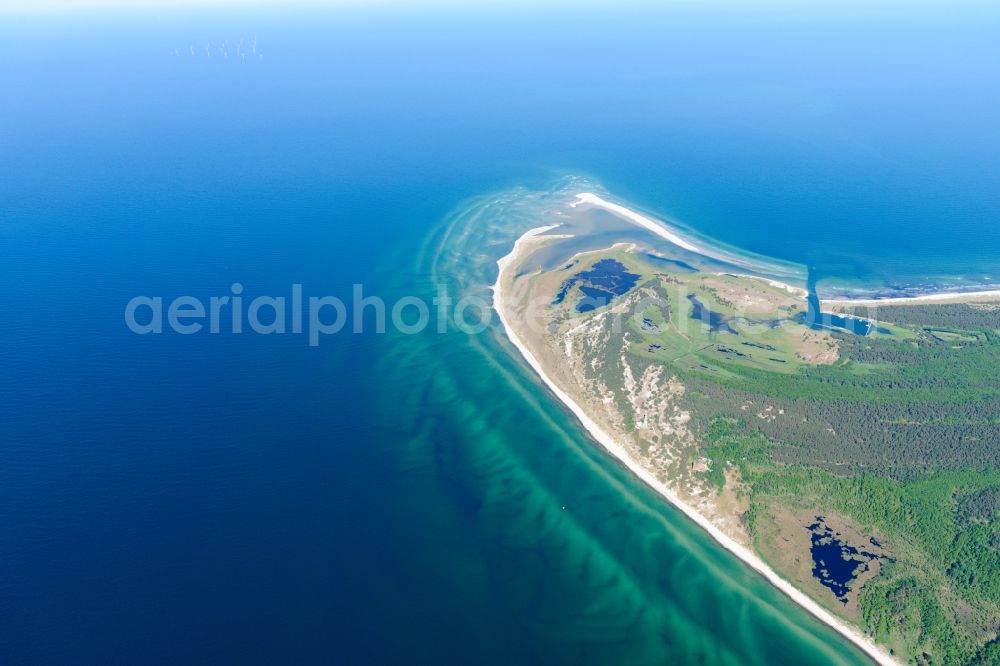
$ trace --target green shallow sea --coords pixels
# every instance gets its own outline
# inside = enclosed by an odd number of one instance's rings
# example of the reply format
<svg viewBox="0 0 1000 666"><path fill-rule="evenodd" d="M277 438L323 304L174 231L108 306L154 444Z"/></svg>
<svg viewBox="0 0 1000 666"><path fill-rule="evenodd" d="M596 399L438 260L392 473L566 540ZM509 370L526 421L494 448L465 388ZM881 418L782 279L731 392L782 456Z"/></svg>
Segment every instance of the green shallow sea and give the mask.
<svg viewBox="0 0 1000 666"><path fill-rule="evenodd" d="M469 622L454 627L486 663L773 664L870 664L863 654L781 594L601 450L520 358L495 321L487 330L475 336L458 330L381 337L385 348L378 371L388 435L405 444L393 469L385 470L406 516L390 529L401 531L414 550L405 554L421 587L439 585L448 602L441 619L454 623L453 604L466 605ZM429 298L446 286L448 295L488 297L496 262L523 231L539 224L534 216L546 196L515 191L470 202L433 232L411 266L392 265L397 289Z"/></svg>

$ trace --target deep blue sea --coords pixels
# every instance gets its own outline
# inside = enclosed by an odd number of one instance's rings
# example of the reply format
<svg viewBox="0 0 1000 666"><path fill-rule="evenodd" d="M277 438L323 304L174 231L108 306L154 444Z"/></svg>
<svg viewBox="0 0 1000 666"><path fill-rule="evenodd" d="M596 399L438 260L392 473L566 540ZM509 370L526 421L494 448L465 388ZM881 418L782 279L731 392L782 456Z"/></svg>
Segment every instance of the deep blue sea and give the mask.
<svg viewBox="0 0 1000 666"><path fill-rule="evenodd" d="M349 297L355 284L386 298L434 293L433 253L449 215L473 198L516 187L541 190L570 173L591 178L617 197L736 247L809 265L823 283L898 287L1000 281L1000 9L986 4L917 5L740 8L682 3L668 8L358 9L105 10L0 14L0 663L581 663L863 663L851 649L747 571L599 452L513 356L493 328L478 339L341 332L310 348L303 335L131 333L122 314L133 296L227 296L238 281L247 296L286 295L296 283L309 295ZM493 245L467 260L488 266L507 249Z"/></svg>

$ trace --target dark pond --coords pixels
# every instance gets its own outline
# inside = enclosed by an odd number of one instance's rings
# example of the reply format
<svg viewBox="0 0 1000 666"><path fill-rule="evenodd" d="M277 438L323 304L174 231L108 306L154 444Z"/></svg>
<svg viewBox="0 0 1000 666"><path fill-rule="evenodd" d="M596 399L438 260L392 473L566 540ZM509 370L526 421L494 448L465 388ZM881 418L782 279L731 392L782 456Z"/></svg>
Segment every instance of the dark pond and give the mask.
<svg viewBox="0 0 1000 666"><path fill-rule="evenodd" d="M693 306L691 318L700 321L708 326L712 332L722 331L730 333L737 334L735 330L729 326L727 317L711 310L707 307L693 294L689 294L687 297Z"/></svg>
<svg viewBox="0 0 1000 666"><path fill-rule="evenodd" d="M832 313L816 312L810 307L809 313L800 314L800 321L816 329L833 329L843 331L861 336L868 336L874 328L873 322L853 317L846 317Z"/></svg>
<svg viewBox="0 0 1000 666"><path fill-rule="evenodd" d="M584 296L576 306L577 312L587 312L606 305L612 301L614 297L625 293L634 287L640 275L627 272L624 265L615 259L604 259L595 263L590 270L580 272L565 281L562 285L554 300L555 305L563 302L573 286L578 285Z"/></svg>
<svg viewBox="0 0 1000 666"><path fill-rule="evenodd" d="M817 294L814 274L810 271L808 282L808 311L798 316L798 321L816 329L835 329L861 336L868 336L874 328L874 324L870 321L853 317L846 317L831 313L822 312L820 301Z"/></svg>
<svg viewBox="0 0 1000 666"><path fill-rule="evenodd" d="M812 572L819 582L831 590L841 603L847 604L847 593L851 591L850 585L860 573L868 570L870 561L880 558L879 554L851 546L841 539L839 534L826 524L824 516L816 516L816 522L807 526L811 539L811 553L814 564ZM872 545L879 545L873 538Z"/></svg>

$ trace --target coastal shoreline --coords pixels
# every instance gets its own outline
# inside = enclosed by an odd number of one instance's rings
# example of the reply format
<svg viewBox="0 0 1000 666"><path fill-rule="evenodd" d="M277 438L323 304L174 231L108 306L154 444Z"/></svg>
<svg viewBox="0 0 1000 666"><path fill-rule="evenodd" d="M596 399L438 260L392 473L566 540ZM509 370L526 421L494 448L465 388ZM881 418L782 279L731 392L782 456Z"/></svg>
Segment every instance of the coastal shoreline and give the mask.
<svg viewBox="0 0 1000 666"><path fill-rule="evenodd" d="M591 192L583 192L576 195L576 200L568 205L574 208L585 203L603 209L644 229L686 251L734 266L757 272L760 278L792 291L800 288L778 280L777 276L788 277L788 273L784 272L778 260L756 255L744 257L722 247L714 247L709 243L699 244L688 239L666 224L641 214L622 205L607 200ZM785 264L784 269L790 268L791 264ZM805 283L805 275L800 277Z"/></svg>
<svg viewBox="0 0 1000 666"><path fill-rule="evenodd" d="M965 303L981 301L1000 301L1000 289L960 292L935 292L910 296L903 296L880 298L842 298L820 299L822 305L845 306L864 306L897 305L931 303Z"/></svg>
<svg viewBox="0 0 1000 666"><path fill-rule="evenodd" d="M751 262L732 255L728 252L711 248L708 244L698 245L664 224L621 205L607 200L591 192L581 192L570 205L574 208L585 203L608 211L645 229L687 251L707 257L753 268L760 268ZM980 289L967 291L937 291L913 295L878 297L865 296L851 297L820 298L821 305L840 306L872 306L935 302L940 303L965 303L979 300L1000 301L1000 289ZM776 279L766 270L763 275L753 275L737 274L741 277L760 279L796 294L808 292L802 288Z"/></svg>
<svg viewBox="0 0 1000 666"><path fill-rule="evenodd" d="M637 477L662 496L705 531L723 547L757 572L776 588L819 620L842 635L882 666L899 666L898 662L859 630L834 615L778 574L754 552L727 535L631 457L623 446L595 422L573 398L559 387L545 372L541 364L514 329L505 311L504 284L508 277L508 269L517 262L525 248L536 242L540 235L559 225L550 225L531 229L516 240L511 252L497 261L498 273L493 289L493 305L507 337L529 365L556 396L576 417L588 432L605 450L616 458Z"/></svg>

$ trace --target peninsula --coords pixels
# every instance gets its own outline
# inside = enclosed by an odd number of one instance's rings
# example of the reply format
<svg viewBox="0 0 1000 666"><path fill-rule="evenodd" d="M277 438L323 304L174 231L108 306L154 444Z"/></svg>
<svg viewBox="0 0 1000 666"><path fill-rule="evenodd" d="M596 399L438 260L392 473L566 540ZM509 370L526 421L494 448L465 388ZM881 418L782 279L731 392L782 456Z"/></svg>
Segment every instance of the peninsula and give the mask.
<svg viewBox="0 0 1000 666"><path fill-rule="evenodd" d="M785 281L791 272L778 264L734 255L597 195L584 192L552 213L560 222L530 229L499 262L493 303L508 337L532 368L601 446L732 552L804 608L854 642L878 663L977 663L996 652L1000 609L999 540L992 514L1000 507L998 423L1000 383L989 371L1000 369L1000 312L993 293L962 295L960 303L927 299L911 304L834 303L830 313L815 312L804 286ZM609 228L621 230L614 242L587 242Z"/></svg>

